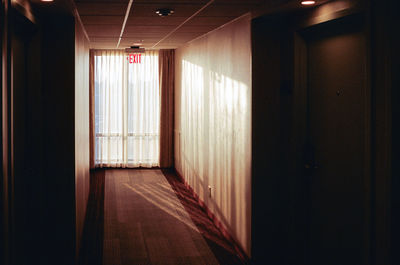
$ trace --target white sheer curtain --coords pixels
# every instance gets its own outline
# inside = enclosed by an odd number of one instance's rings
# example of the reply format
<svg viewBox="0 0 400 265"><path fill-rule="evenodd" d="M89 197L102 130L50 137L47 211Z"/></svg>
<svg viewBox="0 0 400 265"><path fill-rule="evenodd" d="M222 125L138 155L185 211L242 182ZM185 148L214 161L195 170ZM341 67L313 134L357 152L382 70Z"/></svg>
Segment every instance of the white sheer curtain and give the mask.
<svg viewBox="0 0 400 265"><path fill-rule="evenodd" d="M95 163L97 167L148 167L159 166L160 95L159 84L158 51L146 51L141 58L141 63L130 64L124 51L100 50L94 52L95 109Z"/></svg>

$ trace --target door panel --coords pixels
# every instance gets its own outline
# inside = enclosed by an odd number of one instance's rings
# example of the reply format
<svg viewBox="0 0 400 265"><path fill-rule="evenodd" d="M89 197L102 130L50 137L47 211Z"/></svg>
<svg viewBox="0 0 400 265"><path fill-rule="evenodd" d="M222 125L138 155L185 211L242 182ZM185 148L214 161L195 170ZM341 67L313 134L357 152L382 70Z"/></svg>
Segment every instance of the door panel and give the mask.
<svg viewBox="0 0 400 265"><path fill-rule="evenodd" d="M365 188L365 173L366 93L366 51L364 34L358 24L348 23L336 23L309 31L306 36L307 54L308 88L308 150L313 155L307 155L312 161L307 161L310 167L309 180L309 260L309 264L353 264L364 264L366 235Z"/></svg>
<svg viewBox="0 0 400 265"><path fill-rule="evenodd" d="M12 82L10 94L10 107L11 125L12 171L12 209L11 207L13 229L11 232L13 237L12 254L13 264L34 264L41 261L37 258L41 242L37 240L43 236L43 232L40 228L41 222L40 206L41 186L41 176L37 173L36 169L41 166L40 158L42 153L38 148L39 138L35 137L40 131L37 121L37 107L40 103L34 95L41 92L36 90L38 87L33 75L40 69L40 62L31 60L37 57L39 50L34 40L36 32L36 25L31 22L23 16L13 10L11 38L11 78ZM19 253L26 253L20 256Z"/></svg>

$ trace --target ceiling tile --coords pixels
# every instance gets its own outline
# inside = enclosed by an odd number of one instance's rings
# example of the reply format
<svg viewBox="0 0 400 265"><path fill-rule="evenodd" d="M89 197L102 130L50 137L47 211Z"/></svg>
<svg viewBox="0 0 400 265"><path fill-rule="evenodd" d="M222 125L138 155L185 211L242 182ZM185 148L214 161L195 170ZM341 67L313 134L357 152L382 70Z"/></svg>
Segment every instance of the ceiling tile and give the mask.
<svg viewBox="0 0 400 265"><path fill-rule="evenodd" d="M216 0L194 17L187 21L186 20L201 9L210 0L134 0L126 25L124 33L120 43L120 47L126 47L130 46L135 42L141 41L144 47L152 47L161 40L163 40L155 48L170 47L175 48L208 32L213 30L246 13L253 9L259 5L271 0ZM76 4L83 23L92 42L91 48L106 48L115 48L118 41L129 0L75 0ZM171 16L165 17L158 16L155 11L160 8L172 8L175 12Z"/></svg>
<svg viewBox="0 0 400 265"><path fill-rule="evenodd" d="M117 43L119 38L117 37L91 37L91 42L113 42Z"/></svg>
<svg viewBox="0 0 400 265"><path fill-rule="evenodd" d="M129 1L130 0L75 0L76 5L77 4L84 3L88 3L92 5L95 5L99 3L102 4L106 3L107 4L114 3L118 3L127 5Z"/></svg>
<svg viewBox="0 0 400 265"><path fill-rule="evenodd" d="M203 5L210 1L211 0L134 0L135 3L139 3L158 4L164 4L166 5L171 4L175 5L192 4L203 4Z"/></svg>
<svg viewBox="0 0 400 265"><path fill-rule="evenodd" d="M124 16L115 16L111 15L107 16L98 16L94 15L84 16L81 15L81 19L84 25L105 25L109 24L122 25L124 18Z"/></svg>
<svg viewBox="0 0 400 265"><path fill-rule="evenodd" d="M143 26L129 25L125 27L125 28L124 37L125 35L125 34L136 33L164 33L172 31L175 27L176 26L171 26L167 25L163 26L162 25L148 26Z"/></svg>
<svg viewBox="0 0 400 265"><path fill-rule="evenodd" d="M236 18L237 17L232 17L226 16L228 17L223 16L207 17L196 17L198 16L194 17L186 23L185 24L185 25L190 26L195 26L208 25L219 26L225 24L230 21Z"/></svg>
<svg viewBox="0 0 400 265"><path fill-rule="evenodd" d="M210 31L214 29L215 27L215 25L195 25L197 26L187 25L186 24L179 28L177 32L175 32L173 33L175 34L179 32L184 33L196 32L197 33L205 33Z"/></svg>
<svg viewBox="0 0 400 265"><path fill-rule="evenodd" d="M120 37L121 27L120 25L100 25L102 26L96 25L85 25L85 28L89 36L90 37L94 36L101 37Z"/></svg>
<svg viewBox="0 0 400 265"><path fill-rule="evenodd" d="M80 15L80 16L91 15L101 16L104 15L116 15L125 16L127 5L126 3L111 3L99 2L93 3L83 2L80 2L76 3L78 11Z"/></svg>
<svg viewBox="0 0 400 265"><path fill-rule="evenodd" d="M204 34L204 32L181 32L177 31L167 38L160 42L160 46L161 44L170 43L178 43L176 42L183 44ZM157 46L158 48L158 45Z"/></svg>
<svg viewBox="0 0 400 265"><path fill-rule="evenodd" d="M198 17L238 17L248 12L252 9L253 5L239 4L213 4L201 11L197 16Z"/></svg>
<svg viewBox="0 0 400 265"><path fill-rule="evenodd" d="M162 18L157 14L155 13L157 9L164 8L169 8L174 10L174 14L170 17L177 17L175 16L184 17L189 17L199 10L204 5L200 4L182 4L180 5L175 3L163 4L154 4L150 3L144 4L140 3L140 4L135 2L132 7L130 14L130 17L153 17L159 19L168 19L169 17Z"/></svg>
<svg viewBox="0 0 400 265"><path fill-rule="evenodd" d="M143 17L133 16L131 15L127 21L127 25L136 25L141 26L154 25L177 26L187 19L187 17L176 16L172 16L166 17L165 18L157 16L158 17Z"/></svg>
<svg viewBox="0 0 400 265"><path fill-rule="evenodd" d="M272 1L270 0L215 0L214 3L217 4L237 4L254 5L259 5L263 4L267 1Z"/></svg>

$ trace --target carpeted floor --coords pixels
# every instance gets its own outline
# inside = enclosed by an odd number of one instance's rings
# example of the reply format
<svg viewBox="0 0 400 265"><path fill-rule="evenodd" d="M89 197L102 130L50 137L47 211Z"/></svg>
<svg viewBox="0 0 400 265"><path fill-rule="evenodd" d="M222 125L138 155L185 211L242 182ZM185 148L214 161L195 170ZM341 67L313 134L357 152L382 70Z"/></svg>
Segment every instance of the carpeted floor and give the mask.
<svg viewBox="0 0 400 265"><path fill-rule="evenodd" d="M91 175L90 192L81 248L79 258L80 264L101 264L105 265L132 264L210 264L243 264L236 254L233 245L223 236L191 193L174 173L170 171L139 169L113 169L111 170L98 170Z"/></svg>

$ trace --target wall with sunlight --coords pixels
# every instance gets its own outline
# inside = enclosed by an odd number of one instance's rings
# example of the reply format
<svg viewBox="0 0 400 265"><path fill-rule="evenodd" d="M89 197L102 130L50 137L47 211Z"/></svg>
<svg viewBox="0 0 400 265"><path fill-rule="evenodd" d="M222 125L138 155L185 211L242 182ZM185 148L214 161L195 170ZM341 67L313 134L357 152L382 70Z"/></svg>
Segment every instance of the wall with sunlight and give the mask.
<svg viewBox="0 0 400 265"><path fill-rule="evenodd" d="M75 179L76 229L76 238L77 250L80 246L86 212L89 193L90 166L89 157L90 148L89 143L89 42L84 35L83 30L79 23L75 20L75 119L74 129L75 137Z"/></svg>
<svg viewBox="0 0 400 265"><path fill-rule="evenodd" d="M250 256L251 192L251 52L250 15L246 15L176 50L175 125L175 164L177 171L181 174L247 253Z"/></svg>

